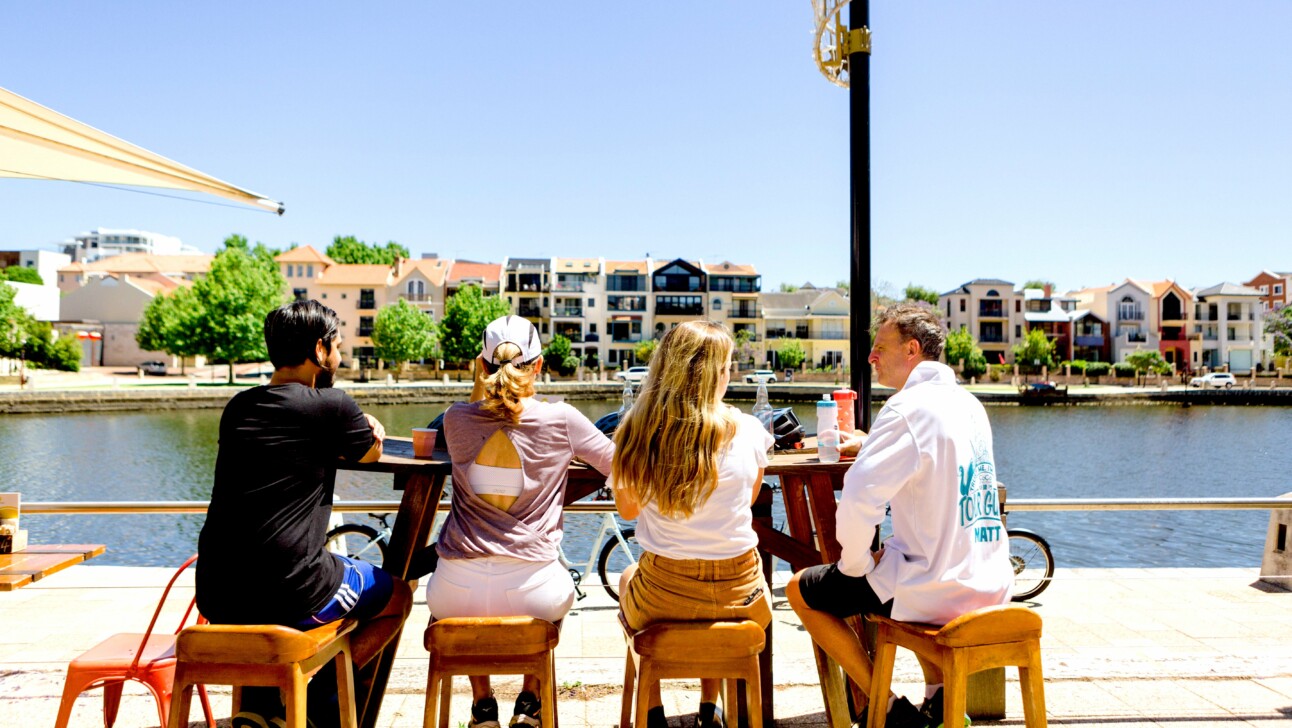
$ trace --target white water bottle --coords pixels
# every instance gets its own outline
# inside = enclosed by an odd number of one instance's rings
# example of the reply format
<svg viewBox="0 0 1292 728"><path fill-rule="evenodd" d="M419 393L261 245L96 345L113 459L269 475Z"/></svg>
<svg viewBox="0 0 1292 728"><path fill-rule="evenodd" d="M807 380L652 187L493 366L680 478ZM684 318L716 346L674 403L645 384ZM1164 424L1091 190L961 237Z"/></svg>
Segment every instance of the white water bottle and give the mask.
<svg viewBox="0 0 1292 728"><path fill-rule="evenodd" d="M837 405L828 393L817 403L817 443L819 460L824 463L834 463L839 461L840 457L838 449L839 435L837 417Z"/></svg>
<svg viewBox="0 0 1292 728"><path fill-rule="evenodd" d="M750 413L760 421L766 431L774 437L774 413L770 403L765 379L759 378L755 404ZM774 445L768 449L768 455L772 456Z"/></svg>
<svg viewBox="0 0 1292 728"><path fill-rule="evenodd" d="M622 394L621 407L618 412L621 416L627 413L632 407L634 403L634 394L631 382L626 382Z"/></svg>

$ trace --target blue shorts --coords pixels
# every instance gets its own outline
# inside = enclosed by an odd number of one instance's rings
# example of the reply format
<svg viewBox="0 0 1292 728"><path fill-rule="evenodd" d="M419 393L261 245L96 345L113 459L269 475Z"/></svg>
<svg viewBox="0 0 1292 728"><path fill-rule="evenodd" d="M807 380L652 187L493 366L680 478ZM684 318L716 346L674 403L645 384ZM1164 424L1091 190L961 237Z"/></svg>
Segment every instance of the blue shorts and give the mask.
<svg viewBox="0 0 1292 728"><path fill-rule="evenodd" d="M306 630L346 618L362 620L376 616L387 606L393 592L393 578L387 571L376 568L371 564L336 554L332 554L343 566L342 581L337 591L317 613L291 626L297 629Z"/></svg>

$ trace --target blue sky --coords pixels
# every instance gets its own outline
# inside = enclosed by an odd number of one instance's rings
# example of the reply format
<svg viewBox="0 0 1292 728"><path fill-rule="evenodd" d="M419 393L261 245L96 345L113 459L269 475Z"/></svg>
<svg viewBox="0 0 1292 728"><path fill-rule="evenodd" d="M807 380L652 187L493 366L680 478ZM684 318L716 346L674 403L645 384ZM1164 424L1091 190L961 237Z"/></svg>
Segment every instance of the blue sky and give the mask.
<svg viewBox="0 0 1292 728"><path fill-rule="evenodd" d="M172 234L209 252L233 231L280 248L297 242L323 248L336 233L405 244L416 254L492 260L510 256L696 257L756 264L767 290L782 282L830 284L847 277L849 241L848 93L824 81L811 61L809 0L604 3L499 1L488 3L26 3L7 6L0 38L0 86L197 169L287 202L285 217L64 183L0 179L0 249L45 247L95 226L137 228ZM1064 289L1136 278L1174 278L1188 287L1248 279L1261 269L1291 270L1292 56L1286 45L1292 2L1109 2L886 2L871 3L874 283L898 289L912 282L944 291L972 278L1050 279Z"/></svg>

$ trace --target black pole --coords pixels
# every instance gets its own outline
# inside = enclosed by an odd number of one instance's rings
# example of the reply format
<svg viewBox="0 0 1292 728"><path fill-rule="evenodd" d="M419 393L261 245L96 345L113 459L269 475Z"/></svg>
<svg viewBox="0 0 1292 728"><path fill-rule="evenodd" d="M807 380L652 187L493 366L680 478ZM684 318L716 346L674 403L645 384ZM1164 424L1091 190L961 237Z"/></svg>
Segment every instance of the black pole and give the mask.
<svg viewBox="0 0 1292 728"><path fill-rule="evenodd" d="M869 432L871 421L871 386L870 367L867 361L870 349L871 297L871 258L870 142L869 133L870 99L869 94L869 47L861 47L861 43L851 42L848 62L849 72L851 171L851 229L852 234L850 292L851 386L859 394L855 415L858 427ZM849 4L851 36L856 39L859 31L868 27L868 0L856 0Z"/></svg>

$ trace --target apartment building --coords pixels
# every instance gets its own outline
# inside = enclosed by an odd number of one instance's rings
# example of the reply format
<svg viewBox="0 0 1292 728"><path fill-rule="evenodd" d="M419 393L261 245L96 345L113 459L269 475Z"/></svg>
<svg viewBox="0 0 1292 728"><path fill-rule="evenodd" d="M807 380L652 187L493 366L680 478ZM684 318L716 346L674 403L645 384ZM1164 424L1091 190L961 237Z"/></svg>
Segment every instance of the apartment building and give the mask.
<svg viewBox="0 0 1292 728"><path fill-rule="evenodd" d="M851 305L848 297L839 288L816 288L809 285L792 292L766 292L758 295L763 319L764 346L759 348L768 366L777 370L781 367L777 351L784 341L796 338L803 346L806 353L805 364L810 367L850 366L850 327Z"/></svg>
<svg viewBox="0 0 1292 728"><path fill-rule="evenodd" d="M501 295L501 283L503 272L503 264L462 260L450 260L445 283L445 296L452 296L462 287L468 285L474 285L482 289L483 295L488 296L494 296Z"/></svg>
<svg viewBox="0 0 1292 728"><path fill-rule="evenodd" d="M504 264L506 283L504 289L506 298L511 305L514 313L527 319L539 329L541 334L549 335L548 324L550 306L551 278L551 260L536 258L507 258Z"/></svg>
<svg viewBox="0 0 1292 728"><path fill-rule="evenodd" d="M689 261L680 258L664 263L653 262L650 288L653 298L651 309L653 316L653 335L657 338L670 329L683 322L705 318L707 313L705 298L708 291L707 276L700 261Z"/></svg>
<svg viewBox="0 0 1292 728"><path fill-rule="evenodd" d="M1023 310L1022 314L1026 333L1036 329L1042 331L1053 346L1055 360L1072 360L1074 351L1073 314L1076 309L1077 300L1070 296L1055 296L1049 284L1041 288L1026 288L1022 290L1023 302Z"/></svg>
<svg viewBox="0 0 1292 728"><path fill-rule="evenodd" d="M605 362L605 354L602 345L602 334L608 330L608 315L603 274L603 261L598 258L556 258L551 261L552 280L551 287L552 304L550 309L551 335L562 335L571 342L573 354L585 361Z"/></svg>
<svg viewBox="0 0 1292 728"><path fill-rule="evenodd" d="M733 333L746 332L747 340L757 348L764 341L762 310L759 299L761 292L761 277L751 265L739 265L726 261L703 266L708 277L708 318L725 324Z"/></svg>
<svg viewBox="0 0 1292 728"><path fill-rule="evenodd" d="M430 317L433 322L443 319L446 283L451 261L432 256L424 256L420 259L400 259L396 263L393 275L397 298L402 299L413 305Z"/></svg>
<svg viewBox="0 0 1292 728"><path fill-rule="evenodd" d="M1012 282L996 279L975 279L941 295L938 304L944 315L948 330L968 329L975 338L990 364L1013 363L1012 347L1024 337L1023 293L1014 291Z"/></svg>
<svg viewBox="0 0 1292 728"><path fill-rule="evenodd" d="M63 252L71 257L71 262L91 262L115 255L130 254L177 256L198 255L201 251L190 245L185 244L178 238L153 232L130 229L116 229L99 228L76 236L71 242L64 244Z"/></svg>
<svg viewBox="0 0 1292 728"><path fill-rule="evenodd" d="M1267 313L1279 311L1292 300L1292 294L1289 294L1289 286L1292 286L1292 272L1276 272L1264 270L1243 285L1260 291L1263 311Z"/></svg>
<svg viewBox="0 0 1292 728"><path fill-rule="evenodd" d="M638 363L634 348L645 338L649 338L653 329L652 307L647 305L651 296L649 278L652 263L648 260L630 261L605 261L603 269L605 278L606 314L605 327L606 339L603 343L603 362L610 366L630 367Z"/></svg>
<svg viewBox="0 0 1292 728"><path fill-rule="evenodd" d="M124 253L89 262L74 262L58 269L57 284L62 293L73 292L95 278L129 276L135 279L150 279L164 284L166 279L193 281L208 272L214 256L209 254L179 255L154 255L143 253Z"/></svg>
<svg viewBox="0 0 1292 728"><path fill-rule="evenodd" d="M1264 331L1264 310L1265 296L1258 289L1226 282L1196 291L1194 295L1191 359L1194 369L1205 367L1209 369L1227 368L1233 373L1249 373L1258 363L1264 368L1270 364L1271 343Z"/></svg>
<svg viewBox="0 0 1292 728"><path fill-rule="evenodd" d="M142 277L120 274L93 277L84 285L65 294L60 301L60 321L57 328L66 331L82 331L98 335L82 337L82 365L135 367L145 361L162 360L178 366L179 361L162 352L141 350L135 339L144 311L156 295L169 293L189 283L170 278Z"/></svg>

